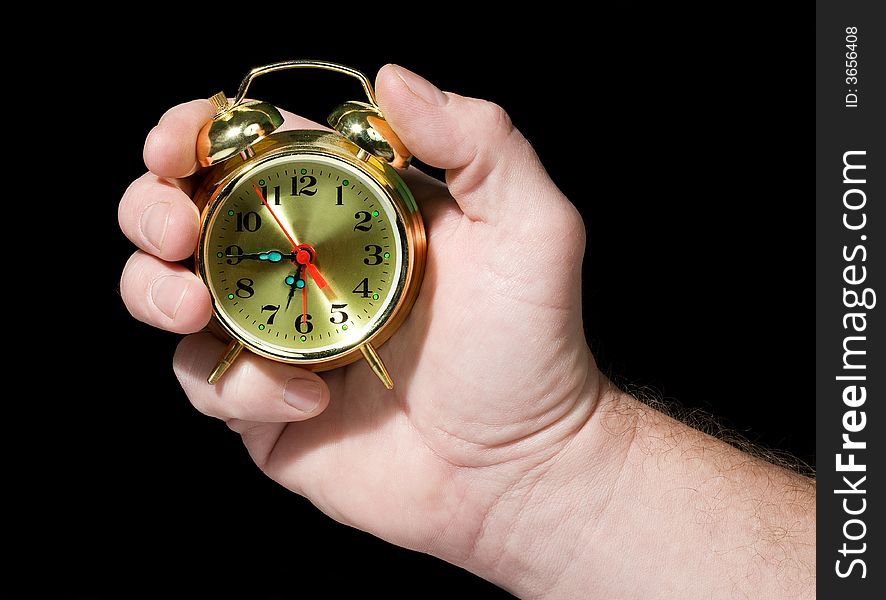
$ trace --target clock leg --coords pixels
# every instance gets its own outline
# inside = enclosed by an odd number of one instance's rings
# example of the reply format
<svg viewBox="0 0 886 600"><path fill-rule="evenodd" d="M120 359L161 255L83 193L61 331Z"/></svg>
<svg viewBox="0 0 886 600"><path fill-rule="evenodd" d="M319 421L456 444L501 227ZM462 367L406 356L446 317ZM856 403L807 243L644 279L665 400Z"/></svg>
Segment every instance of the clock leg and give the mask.
<svg viewBox="0 0 886 600"><path fill-rule="evenodd" d="M211 385L216 384L240 354L244 347L241 342L234 340L228 346L206 381Z"/></svg>
<svg viewBox="0 0 886 600"><path fill-rule="evenodd" d="M377 351L372 344L367 343L360 346L363 355L372 370L378 377L387 389L393 389L394 384L382 360Z"/></svg>

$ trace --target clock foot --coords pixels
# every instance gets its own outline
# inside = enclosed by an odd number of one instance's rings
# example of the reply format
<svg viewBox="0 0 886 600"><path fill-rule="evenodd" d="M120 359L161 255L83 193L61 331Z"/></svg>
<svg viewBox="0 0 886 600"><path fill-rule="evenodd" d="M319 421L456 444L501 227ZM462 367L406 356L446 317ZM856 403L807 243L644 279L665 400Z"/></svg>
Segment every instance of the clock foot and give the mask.
<svg viewBox="0 0 886 600"><path fill-rule="evenodd" d="M228 346L206 381L211 385L216 384L240 354L244 347L241 342L234 340Z"/></svg>
<svg viewBox="0 0 886 600"><path fill-rule="evenodd" d="M387 389L393 389L394 384L382 360L377 351L372 344L367 343L360 346L363 355L372 370L378 377Z"/></svg>

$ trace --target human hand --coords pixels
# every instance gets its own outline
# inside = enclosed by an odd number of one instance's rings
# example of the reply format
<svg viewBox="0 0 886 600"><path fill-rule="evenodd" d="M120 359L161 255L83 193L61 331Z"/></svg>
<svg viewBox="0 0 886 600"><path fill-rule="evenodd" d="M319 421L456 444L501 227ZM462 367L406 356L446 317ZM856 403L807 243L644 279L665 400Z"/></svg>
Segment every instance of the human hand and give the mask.
<svg viewBox="0 0 886 600"><path fill-rule="evenodd" d="M420 295L407 321L379 351L398 382L393 393L384 389L363 361L320 375L244 353L218 386L204 383L225 345L208 333L189 335L180 344L173 366L186 393L198 410L222 419L241 436L253 460L272 478L306 497L332 517L393 542L442 557L527 597L803 597L815 588L815 493L813 481L750 455L653 410L613 388L598 371L582 334L580 284L585 229L576 211L551 182L529 145L498 106L442 92L410 72L389 65L378 73L377 96L387 119L404 142L423 162L447 169L447 187L412 168L405 176L423 210L429 239L427 272ZM212 113L208 102L196 101L171 109L147 138L144 157L150 172L131 185L120 204L120 227L140 249L125 266L120 289L131 314L150 324L183 334L201 330L211 317L208 291L192 272L172 262L190 257L197 242L198 216L192 200L196 134ZM284 128L317 127L289 114Z"/></svg>
<svg viewBox="0 0 886 600"><path fill-rule="evenodd" d="M511 566L498 564L524 495L588 423L605 386L583 336L580 290L585 234L580 215L549 178L532 149L500 108L487 102L444 93L408 71L388 65L378 74L377 95L383 112L404 143L421 161L447 170L448 187L412 169L405 176L424 214L429 240L427 270L420 295L407 321L379 351L398 385L392 393L384 389L363 361L320 375L244 353L218 386L204 383L225 345L207 332L185 337L176 353L174 367L187 396L201 412L225 420L242 438L255 463L274 480L307 497L330 516L400 545L431 553L509 585ZM209 295L199 278L175 262L193 254L198 232L198 215L192 200L196 134L213 113L207 101L195 101L171 109L147 138L144 157L150 172L132 184L120 202L121 229L140 249L125 266L121 286L124 301L135 318L170 331L189 334L203 329L210 317ZM317 128L301 118L288 114L284 128Z"/></svg>

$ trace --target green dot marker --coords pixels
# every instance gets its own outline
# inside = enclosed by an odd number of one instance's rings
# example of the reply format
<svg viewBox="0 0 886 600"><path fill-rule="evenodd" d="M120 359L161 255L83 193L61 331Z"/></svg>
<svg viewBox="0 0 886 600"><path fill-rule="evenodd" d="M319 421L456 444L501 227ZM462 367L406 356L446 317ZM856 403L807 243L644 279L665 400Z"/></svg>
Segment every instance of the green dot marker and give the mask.
<svg viewBox="0 0 886 600"><path fill-rule="evenodd" d="M228 294L227 298L230 300L234 299L234 294Z"/></svg>
<svg viewBox="0 0 886 600"><path fill-rule="evenodd" d="M348 329L348 325L347 324L343 324L345 325L342 325L342 330L345 331Z"/></svg>
<svg viewBox="0 0 886 600"><path fill-rule="evenodd" d="M259 330L263 330L265 329L265 325L263 324L259 324L258 328Z"/></svg>
<svg viewBox="0 0 886 600"><path fill-rule="evenodd" d="M377 217L379 216L379 212L376 210L372 211L372 217Z"/></svg>
<svg viewBox="0 0 886 600"><path fill-rule="evenodd" d="M349 184L349 180L345 179L342 182L343 186L347 187Z"/></svg>
<svg viewBox="0 0 886 600"><path fill-rule="evenodd" d="M300 171L301 174L304 175L308 172L307 171L305 168L302 168Z"/></svg>
<svg viewBox="0 0 886 600"><path fill-rule="evenodd" d="M227 212L228 216L234 216L235 212L232 210L230 210Z"/></svg>
<svg viewBox="0 0 886 600"><path fill-rule="evenodd" d="M372 296L374 300L378 300L379 299L379 295L376 293L374 294L372 295L374 296Z"/></svg>
<svg viewBox="0 0 886 600"><path fill-rule="evenodd" d="M259 183L259 186L265 186L266 183L264 179L260 179L258 183Z"/></svg>
<svg viewBox="0 0 886 600"><path fill-rule="evenodd" d="M223 258L224 256L225 255L221 252L218 252L217 255L218 258Z"/></svg>
<svg viewBox="0 0 886 600"><path fill-rule="evenodd" d="M304 342L307 339L306 336L302 335L301 337L300 335L300 341Z"/></svg>
<svg viewBox="0 0 886 600"><path fill-rule="evenodd" d="M390 254L389 252L385 252L383 256L385 260L390 258Z"/></svg>

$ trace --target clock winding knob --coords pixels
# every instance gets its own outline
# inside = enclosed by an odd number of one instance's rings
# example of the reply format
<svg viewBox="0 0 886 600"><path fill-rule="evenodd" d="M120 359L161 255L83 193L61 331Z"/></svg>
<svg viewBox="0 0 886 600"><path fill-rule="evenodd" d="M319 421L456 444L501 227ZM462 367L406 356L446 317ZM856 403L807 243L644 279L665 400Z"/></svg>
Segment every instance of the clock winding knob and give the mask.
<svg viewBox="0 0 886 600"><path fill-rule="evenodd" d="M222 92L218 92L209 98L209 100L215 110L215 116L217 117L227 110L228 106L228 101L226 95Z"/></svg>

